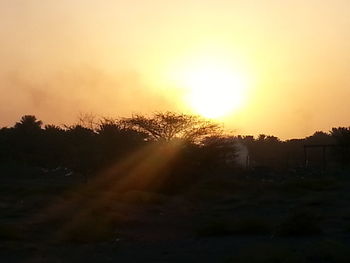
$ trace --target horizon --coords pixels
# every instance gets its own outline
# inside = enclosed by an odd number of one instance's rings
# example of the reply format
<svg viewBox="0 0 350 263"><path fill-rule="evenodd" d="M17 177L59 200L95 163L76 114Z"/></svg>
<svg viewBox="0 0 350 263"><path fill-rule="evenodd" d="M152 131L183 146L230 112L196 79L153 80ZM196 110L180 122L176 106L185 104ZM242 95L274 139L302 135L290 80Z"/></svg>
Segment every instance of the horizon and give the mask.
<svg viewBox="0 0 350 263"><path fill-rule="evenodd" d="M186 1L168 3L158 0L147 3L140 1L59 1L18 1L0 1L0 12L3 22L0 26L0 38L2 42L0 73L0 89L2 93L0 100L0 127L11 126L23 115L32 114L47 124L73 123L80 112L91 112L99 116L128 116L136 111L146 115L156 111L173 111L212 117L237 134L257 135L262 133L275 136L284 140L309 136L318 131L329 132L332 127L350 127L348 100L350 93L349 62L350 36L349 1L283 1L267 0L257 3L249 1Z"/></svg>
<svg viewBox="0 0 350 263"><path fill-rule="evenodd" d="M224 124L212 119L206 118L200 115L189 114L185 114L180 112L174 112L166 111L164 112L154 112L151 114L146 114L134 113L127 116L120 116L116 117L108 116L97 116L90 113L83 114L79 114L74 122L68 123L48 123L39 118L34 114L26 114L21 116L18 120L7 126L0 126L0 130L3 128L15 128L15 125L22 121L23 117L30 116L34 116L37 120L41 122L41 129L45 130L46 126L54 125L60 128L69 130L76 126L80 126L85 127L93 131L98 133L99 125L109 120L116 121L135 117L136 116L143 116L149 118L153 118L157 114L170 114L191 116L197 118L222 127L222 136L237 137L247 137L252 136L257 140L261 135L269 137L275 137L281 141L284 142L295 140L301 140L309 138L315 135L320 132L324 133L330 136L332 135L332 129L336 129L341 128L350 129L350 126L338 126L332 127L327 131L316 130L310 134L303 137L293 138L282 138L273 134L270 134L262 132L257 134L242 134L236 133L232 130L229 130L225 128Z"/></svg>

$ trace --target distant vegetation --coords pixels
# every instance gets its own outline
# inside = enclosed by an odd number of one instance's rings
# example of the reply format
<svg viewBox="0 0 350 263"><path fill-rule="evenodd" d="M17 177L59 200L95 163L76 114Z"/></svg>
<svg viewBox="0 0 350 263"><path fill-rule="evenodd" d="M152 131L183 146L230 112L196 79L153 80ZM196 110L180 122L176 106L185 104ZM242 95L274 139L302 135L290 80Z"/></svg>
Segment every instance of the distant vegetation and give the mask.
<svg viewBox="0 0 350 263"><path fill-rule="evenodd" d="M98 119L91 115L82 115L76 124L68 126L45 125L33 115L25 115L12 127L5 127L0 129L0 163L12 163L38 167L42 169L65 169L88 177L121 161L143 149L158 148L162 152L155 161L158 165L166 155L175 154L167 165L166 170L173 177L186 177L199 175L214 169L229 170L240 169L240 167L252 169L262 175L273 170L287 170L291 171L306 167L322 168L327 161L327 167L342 168L350 163L350 127L344 127L334 128L328 133L318 131L308 138L283 141L274 136L260 135L256 137L225 134L220 125L196 116L167 112L147 116L143 115L135 115L130 118L120 118L116 119L102 118ZM239 166L235 160L243 147L246 153ZM304 152L304 145L317 145L322 148L311 148ZM330 145L323 151L322 145ZM144 150L145 155L151 154Z"/></svg>

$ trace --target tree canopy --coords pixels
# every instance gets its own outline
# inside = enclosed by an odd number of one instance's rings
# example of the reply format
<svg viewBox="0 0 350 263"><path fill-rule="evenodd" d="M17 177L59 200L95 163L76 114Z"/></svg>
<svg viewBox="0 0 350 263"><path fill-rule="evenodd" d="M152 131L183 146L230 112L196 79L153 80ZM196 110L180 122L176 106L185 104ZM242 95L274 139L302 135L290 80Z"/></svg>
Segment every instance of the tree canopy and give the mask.
<svg viewBox="0 0 350 263"><path fill-rule="evenodd" d="M127 126L140 132L146 133L151 138L158 141L160 140L169 141L175 139L180 139L192 142L199 142L207 137L214 136L220 134L222 130L220 125L209 120L204 119L199 116L182 114L171 112L158 112L151 116L147 116L139 114L134 115L130 118L124 119L124 122Z"/></svg>
<svg viewBox="0 0 350 263"><path fill-rule="evenodd" d="M21 117L20 121L16 123L14 127L15 129L24 131L31 132L40 130L43 123L42 122L42 121L36 119L36 117L32 115L25 115Z"/></svg>

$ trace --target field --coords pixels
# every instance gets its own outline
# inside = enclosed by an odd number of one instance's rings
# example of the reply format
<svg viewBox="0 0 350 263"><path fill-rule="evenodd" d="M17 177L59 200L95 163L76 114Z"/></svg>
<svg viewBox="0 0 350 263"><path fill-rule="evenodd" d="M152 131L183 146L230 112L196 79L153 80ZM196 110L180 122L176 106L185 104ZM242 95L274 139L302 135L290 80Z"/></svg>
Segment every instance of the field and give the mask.
<svg viewBox="0 0 350 263"><path fill-rule="evenodd" d="M135 190L120 192L104 185L98 185L94 179L87 181L78 175L64 173L60 171L43 171L32 168L21 169L3 168L2 181L0 188L0 262L13 262L224 262L350 262L350 252L348 248L350 244L350 179L345 172L340 173L309 173L301 170L296 174L271 174L263 177L251 172L221 173L208 175L187 190L176 194Z"/></svg>

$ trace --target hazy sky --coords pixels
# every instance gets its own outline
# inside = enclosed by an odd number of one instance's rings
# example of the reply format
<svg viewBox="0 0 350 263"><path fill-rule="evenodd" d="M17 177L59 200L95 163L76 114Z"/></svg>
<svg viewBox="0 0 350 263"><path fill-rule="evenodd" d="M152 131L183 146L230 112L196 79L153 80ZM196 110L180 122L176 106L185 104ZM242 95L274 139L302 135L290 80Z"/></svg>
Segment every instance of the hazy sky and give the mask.
<svg viewBox="0 0 350 263"><path fill-rule="evenodd" d="M181 96L181 88L172 76L194 60L209 56L229 60L249 79L249 87L244 105L225 119L225 125L237 133L248 134L268 133L284 138L300 137L312 134L316 130L329 130L334 126L350 126L350 0L179 0L175 1L153 0L0 0L0 125L10 126L24 114L34 114L46 123L61 123L72 122L80 112L92 112L100 115L125 116L135 112L150 112L158 110L188 110Z"/></svg>

